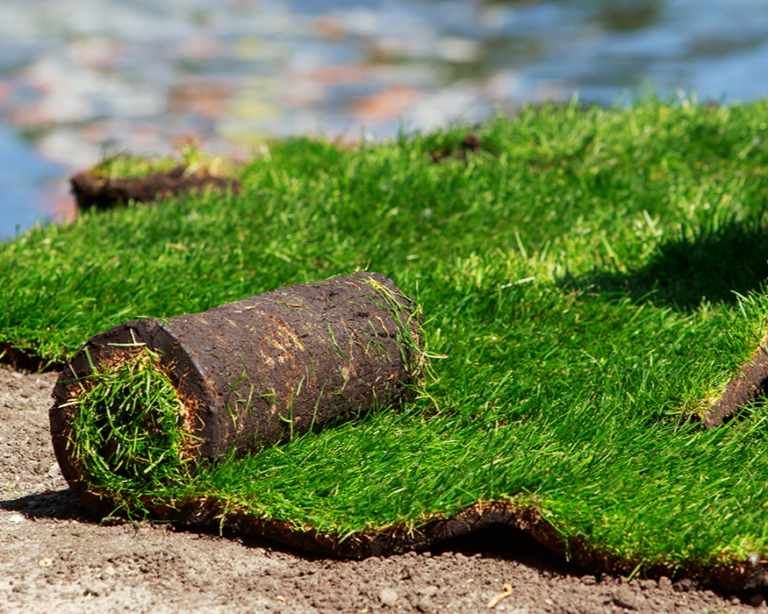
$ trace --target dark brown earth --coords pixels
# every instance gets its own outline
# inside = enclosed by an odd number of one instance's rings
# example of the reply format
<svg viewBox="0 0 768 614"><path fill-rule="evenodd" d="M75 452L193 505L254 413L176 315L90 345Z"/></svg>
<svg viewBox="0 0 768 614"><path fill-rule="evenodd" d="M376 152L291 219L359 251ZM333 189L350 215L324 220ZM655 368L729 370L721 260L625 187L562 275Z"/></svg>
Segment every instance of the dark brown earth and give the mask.
<svg viewBox="0 0 768 614"><path fill-rule="evenodd" d="M687 613L759 611L749 603L763 604L762 596L750 592L735 596L696 589L684 581L624 579L590 574L539 545L525 533L502 525L443 543L424 554L411 553L354 561L326 558L290 550L271 542L228 534L145 523L134 525L122 519L101 520L86 510L66 486L55 461L48 431L48 411L57 374L26 375L0 366L0 613L158 613L185 612L228 613L295 612L301 613L448 612L564 613L666 612ZM496 596L505 593L505 583L512 591L491 610L486 606Z"/></svg>
<svg viewBox="0 0 768 614"><path fill-rule="evenodd" d="M187 167L180 165L165 173L156 173L143 177L131 177L115 179L109 179L94 177L87 172L78 173L69 179L79 210L95 209L104 210L132 201L146 203L173 195L189 193L198 193L208 189L212 189L237 193L242 188L240 183L236 178L212 176L206 172L186 174Z"/></svg>

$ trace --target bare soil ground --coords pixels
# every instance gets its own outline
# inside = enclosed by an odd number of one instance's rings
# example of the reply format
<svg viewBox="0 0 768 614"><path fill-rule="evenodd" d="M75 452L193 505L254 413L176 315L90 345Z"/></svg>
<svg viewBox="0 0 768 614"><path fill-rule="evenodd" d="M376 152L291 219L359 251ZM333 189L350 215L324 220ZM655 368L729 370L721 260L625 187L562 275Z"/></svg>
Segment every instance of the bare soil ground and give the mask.
<svg viewBox="0 0 768 614"><path fill-rule="evenodd" d="M686 581L626 579L595 575L564 561L521 532L500 526L442 544L431 551L356 561L331 559L286 549L278 544L210 531L147 523L136 525L121 519L102 521L88 512L68 489L55 462L48 430L48 410L56 373L26 375L0 367L0 613L100 613L122 612L159 614L175 612L238 613L283 612L313 613L436 612L505 612L509 614L649 612L767 612L762 595L745 593L738 596L697 589ZM506 595L491 609L487 606L496 595Z"/></svg>

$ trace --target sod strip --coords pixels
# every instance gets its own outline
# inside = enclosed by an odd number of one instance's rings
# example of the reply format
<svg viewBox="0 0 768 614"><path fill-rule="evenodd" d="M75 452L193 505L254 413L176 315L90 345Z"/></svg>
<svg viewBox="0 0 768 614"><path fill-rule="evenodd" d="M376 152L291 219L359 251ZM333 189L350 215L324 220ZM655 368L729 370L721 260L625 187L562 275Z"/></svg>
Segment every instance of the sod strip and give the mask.
<svg viewBox="0 0 768 614"><path fill-rule="evenodd" d="M391 280L377 273L358 273L345 277L296 285L198 313L162 321L150 318L128 322L90 339L63 370L53 392L55 403L50 412L53 445L63 474L72 487L91 508L106 512L164 481L185 480L190 459L215 459L230 451L237 458L332 423L339 423L375 409L395 405L414 396L425 363L419 347L419 313L415 303L401 293Z"/></svg>
<svg viewBox="0 0 768 614"><path fill-rule="evenodd" d="M69 178L80 211L91 209L106 210L119 205L127 205L130 201L148 203L174 195L203 192L212 190L237 194L243 186L233 174L234 167L222 157L203 155L194 144L177 147L176 158L158 158L120 154L103 159L99 164Z"/></svg>
<svg viewBox="0 0 768 614"><path fill-rule="evenodd" d="M390 274L399 288L416 294L428 317L423 345L446 358L432 361L438 379L428 379L423 395L396 412L377 412L232 462L219 461L195 472L193 480L156 490L153 502L182 509L185 501L206 498L218 507L210 522L243 516L345 543L385 533L416 534L435 522L478 524L464 512L490 503L535 508L575 557L576 545L642 577L663 565L681 575L730 564L745 578L768 569L768 409L760 398L723 426L707 429L694 417L712 409L732 381L755 356L768 331L768 213L767 101L728 106L648 100L609 109L548 105L525 109L515 118L409 136L352 150L307 138L274 142L237 174L244 188L238 195L209 192L173 198L155 207L135 206L83 213L74 224L37 227L0 246L0 342L13 362L25 354L42 357L43 365L69 361L84 339L131 319L195 313L296 282L327 278L365 267ZM470 132L480 144L455 155Z"/></svg>

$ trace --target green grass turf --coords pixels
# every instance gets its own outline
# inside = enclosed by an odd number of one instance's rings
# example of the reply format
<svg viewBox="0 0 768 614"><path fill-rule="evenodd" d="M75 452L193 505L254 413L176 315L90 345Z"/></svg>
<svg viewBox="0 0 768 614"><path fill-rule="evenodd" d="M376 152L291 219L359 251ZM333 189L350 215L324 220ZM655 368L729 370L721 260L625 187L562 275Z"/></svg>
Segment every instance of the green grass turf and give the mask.
<svg viewBox="0 0 768 614"><path fill-rule="evenodd" d="M363 266L388 275L423 304L429 353L437 354L425 395L399 412L381 412L362 421L303 437L240 462L225 462L154 495L169 502L203 494L263 516L342 535L399 524L416 527L428 518L451 514L478 501L502 500L535 505L566 538L583 537L588 544L626 561L675 565L739 560L768 553L768 419L762 405L747 410L748 419L706 432L688 421L689 414L710 404L765 337L768 218L766 212L768 103L713 107L648 99L625 109L548 105L472 128L461 126L348 151L321 140L297 139L280 142L238 171L244 188L239 196L210 194L101 213L85 213L74 225L38 227L0 246L0 341L55 360L67 359L87 337L139 316L165 317L198 311L282 286L347 273ZM457 148L471 129L481 138L481 152L435 164L428 154Z"/></svg>

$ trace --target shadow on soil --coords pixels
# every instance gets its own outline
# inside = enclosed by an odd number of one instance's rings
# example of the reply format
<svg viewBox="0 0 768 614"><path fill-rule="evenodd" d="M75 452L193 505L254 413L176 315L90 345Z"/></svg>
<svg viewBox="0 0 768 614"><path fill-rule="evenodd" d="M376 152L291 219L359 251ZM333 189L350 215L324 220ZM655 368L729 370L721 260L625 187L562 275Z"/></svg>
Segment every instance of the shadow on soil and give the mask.
<svg viewBox="0 0 768 614"><path fill-rule="evenodd" d="M758 289L768 278L768 224L761 219L755 220L726 222L714 229L704 228L695 233L683 232L678 236L661 244L646 265L638 269L620 273L596 271L578 277L568 276L559 283L564 288L574 288L591 293L604 293L628 296L634 301L645 301L683 311L697 309L702 302L733 304L738 300L736 293L746 296L750 291Z"/></svg>
<svg viewBox="0 0 768 614"><path fill-rule="evenodd" d="M542 571L578 577L593 573L586 569L565 559L541 544L523 530L503 524L495 524L459 537L452 538L434 545L428 549L434 556L447 552L461 553L468 557L480 554L484 558L495 558L515 561Z"/></svg>
<svg viewBox="0 0 768 614"><path fill-rule="evenodd" d="M28 495L11 500L0 501L0 509L20 513L29 518L44 518L60 520L75 520L88 523L99 522L102 517L90 511L80 502L69 488L61 490L39 494Z"/></svg>
<svg viewBox="0 0 768 614"><path fill-rule="evenodd" d="M479 555L485 558L497 558L515 561L542 571L579 577L591 573L577 564L569 562L542 545L522 530L502 524L496 524L483 529L438 543L427 550L434 555L450 552L461 553L468 557ZM131 522L123 517L104 518L92 512L80 502L70 489L63 489L54 492L29 495L6 501L0 501L0 509L11 512L18 512L31 519L41 518L61 520L73 520L87 524L121 524ZM226 529L221 534L217 527L174 525L174 530L202 534L221 535L241 540L244 545L289 553L307 560L333 558L295 548L261 537L240 535Z"/></svg>
<svg viewBox="0 0 768 614"><path fill-rule="evenodd" d="M69 488L52 492L28 495L7 501L0 501L0 510L19 513L30 519L72 520L86 524L120 525L132 523L131 520L123 516L115 516L105 517L88 509ZM210 535L223 535L232 539L236 538L248 547L259 547L291 553L309 560L325 558L320 555L289 547L274 541L256 536L241 535L226 529L221 532L217 526L209 526L173 524L174 531Z"/></svg>

